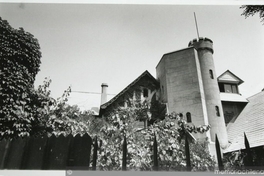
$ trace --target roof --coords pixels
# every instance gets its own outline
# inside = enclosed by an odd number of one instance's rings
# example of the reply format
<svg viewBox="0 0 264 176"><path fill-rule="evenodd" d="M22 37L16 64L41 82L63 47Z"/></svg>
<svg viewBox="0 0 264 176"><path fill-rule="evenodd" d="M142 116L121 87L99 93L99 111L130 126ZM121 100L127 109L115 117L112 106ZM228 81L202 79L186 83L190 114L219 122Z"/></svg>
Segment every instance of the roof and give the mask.
<svg viewBox="0 0 264 176"><path fill-rule="evenodd" d="M264 133L264 91L261 92L248 98L249 103L247 104L234 123L230 125L227 132L228 132L228 137L230 142L231 142L230 146L223 152L225 153L242 149L245 149L244 140L244 133L245 133L248 139L250 146L251 147L255 147L264 145L264 137L263 139Z"/></svg>
<svg viewBox="0 0 264 176"><path fill-rule="evenodd" d="M234 93L230 93L220 92L220 97L221 101L234 102L248 102L248 100L241 95L239 94Z"/></svg>
<svg viewBox="0 0 264 176"><path fill-rule="evenodd" d="M227 83L234 83L239 85L243 83L244 81L242 80L230 71L228 70L226 71L217 78L218 82Z"/></svg>
<svg viewBox="0 0 264 176"><path fill-rule="evenodd" d="M99 116L100 115L102 114L102 110L107 108L108 107L117 100L118 100L118 98L124 95L127 91L129 89L133 86L135 85L141 80L145 77L146 77L156 86L160 85L159 84L159 83L147 70L144 72L137 78L125 88L123 90L110 100L104 104L100 106Z"/></svg>

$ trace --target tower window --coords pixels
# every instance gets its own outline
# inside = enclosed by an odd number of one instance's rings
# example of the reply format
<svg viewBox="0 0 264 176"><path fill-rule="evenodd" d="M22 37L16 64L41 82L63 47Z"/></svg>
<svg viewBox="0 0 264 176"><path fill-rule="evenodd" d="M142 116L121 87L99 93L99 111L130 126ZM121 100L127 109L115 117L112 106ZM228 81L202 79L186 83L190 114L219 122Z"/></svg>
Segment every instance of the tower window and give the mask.
<svg viewBox="0 0 264 176"><path fill-rule="evenodd" d="M191 123L192 122L191 117L191 113L189 112L186 113L187 123Z"/></svg>
<svg viewBox="0 0 264 176"><path fill-rule="evenodd" d="M215 106L216 111L216 115L219 116L220 116L219 107L217 106Z"/></svg>
<svg viewBox="0 0 264 176"><path fill-rule="evenodd" d="M214 79L213 72L210 68L209 72L210 74L210 78L213 79Z"/></svg>
<svg viewBox="0 0 264 176"><path fill-rule="evenodd" d="M144 88L143 91L143 95L144 97L148 97L148 89Z"/></svg>

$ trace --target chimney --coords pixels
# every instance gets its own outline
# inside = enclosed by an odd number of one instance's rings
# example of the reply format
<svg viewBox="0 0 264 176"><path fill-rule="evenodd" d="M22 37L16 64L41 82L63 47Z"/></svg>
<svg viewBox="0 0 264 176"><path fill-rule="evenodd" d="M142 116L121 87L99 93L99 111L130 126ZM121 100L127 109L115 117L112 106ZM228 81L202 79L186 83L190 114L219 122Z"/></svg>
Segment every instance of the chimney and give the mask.
<svg viewBox="0 0 264 176"><path fill-rule="evenodd" d="M106 83L102 83L101 88L102 86L101 99L101 105L107 102L107 90L108 84Z"/></svg>

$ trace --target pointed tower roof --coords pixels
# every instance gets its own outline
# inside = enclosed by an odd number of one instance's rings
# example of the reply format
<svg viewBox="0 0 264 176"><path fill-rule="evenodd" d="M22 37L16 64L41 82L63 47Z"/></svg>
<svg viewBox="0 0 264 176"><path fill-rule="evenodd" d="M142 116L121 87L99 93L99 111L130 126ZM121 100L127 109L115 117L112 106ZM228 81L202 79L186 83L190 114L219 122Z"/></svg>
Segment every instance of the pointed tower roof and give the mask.
<svg viewBox="0 0 264 176"><path fill-rule="evenodd" d="M243 83L243 82L245 82L230 71L228 70L226 71L217 78L218 82L225 83L233 83L239 85Z"/></svg>

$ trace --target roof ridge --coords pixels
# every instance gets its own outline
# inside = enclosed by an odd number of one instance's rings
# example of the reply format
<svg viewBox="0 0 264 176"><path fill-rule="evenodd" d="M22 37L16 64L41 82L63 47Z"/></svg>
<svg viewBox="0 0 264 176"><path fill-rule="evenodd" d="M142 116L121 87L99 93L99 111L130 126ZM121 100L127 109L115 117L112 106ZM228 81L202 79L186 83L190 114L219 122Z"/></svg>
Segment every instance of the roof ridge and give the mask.
<svg viewBox="0 0 264 176"><path fill-rule="evenodd" d="M135 84L139 79L146 75L148 75L157 85L158 83L158 81L152 76L148 70L145 70L144 72L133 81L121 91L115 96L110 100L100 106L100 112L102 108L103 109L107 108L108 105L112 103L119 97L129 88Z"/></svg>

